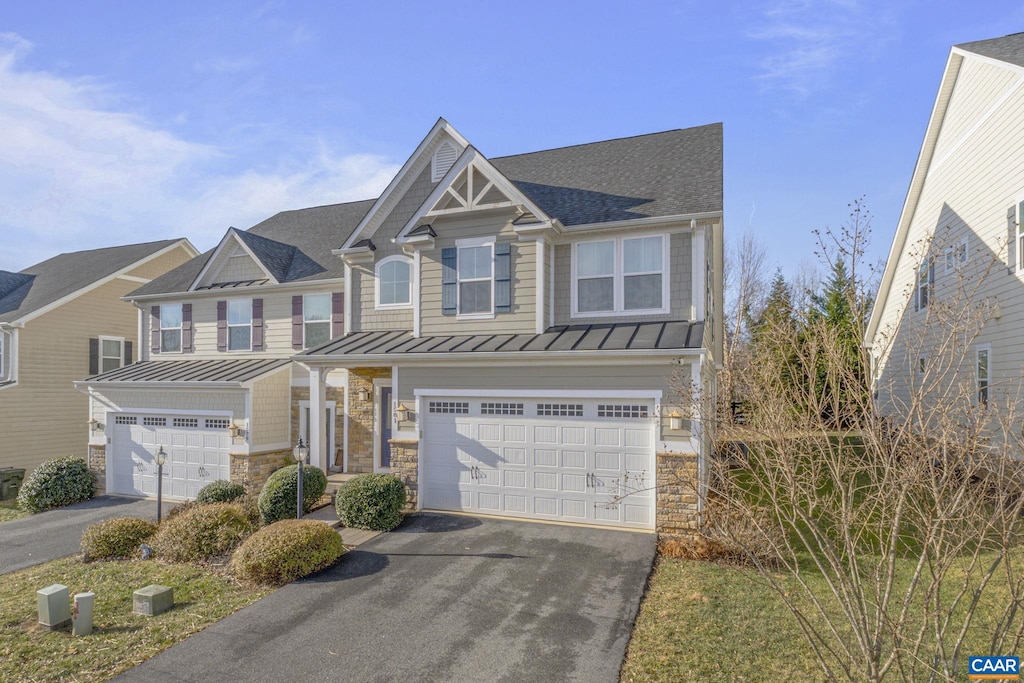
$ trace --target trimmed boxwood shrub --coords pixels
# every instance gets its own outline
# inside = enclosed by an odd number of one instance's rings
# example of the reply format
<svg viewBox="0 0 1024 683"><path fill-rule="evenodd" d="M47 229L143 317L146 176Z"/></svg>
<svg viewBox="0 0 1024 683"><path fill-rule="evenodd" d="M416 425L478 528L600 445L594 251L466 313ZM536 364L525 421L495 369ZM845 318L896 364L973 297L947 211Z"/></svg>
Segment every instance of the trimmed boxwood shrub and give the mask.
<svg viewBox="0 0 1024 683"><path fill-rule="evenodd" d="M383 473L360 474L342 486L336 494L336 507L339 518L346 527L386 531L396 528L402 519L402 511L406 502L406 493L404 484L395 476Z"/></svg>
<svg viewBox="0 0 1024 683"><path fill-rule="evenodd" d="M17 504L20 509L34 513L87 500L93 496L95 489L94 479L85 460L77 457L69 456L49 460L42 463L26 477L18 495Z"/></svg>
<svg viewBox="0 0 1024 683"><path fill-rule="evenodd" d="M280 520L296 517L298 465L289 465L272 473L263 487L258 498L258 506L263 524L271 524ZM303 513L305 514L323 496L327 483L326 476L318 467L303 467Z"/></svg>
<svg viewBox="0 0 1024 683"><path fill-rule="evenodd" d="M157 532L157 524L151 521L135 517L121 517L106 520L90 525L83 534L80 545L86 561L129 558L137 556L141 544Z"/></svg>
<svg viewBox="0 0 1024 683"><path fill-rule="evenodd" d="M203 487L198 493L196 499L198 503L203 504L218 502L231 502L245 494L245 489L242 485L223 480L218 480L210 483Z"/></svg>
<svg viewBox="0 0 1024 683"><path fill-rule="evenodd" d="M213 503L204 505L195 505L164 521L150 543L158 557L173 562L189 562L208 559L231 552L254 530L242 506L230 503Z"/></svg>
<svg viewBox="0 0 1024 683"><path fill-rule="evenodd" d="M282 585L329 567L345 552L340 535L326 524L314 520L285 519L262 528L247 539L234 553L231 565L234 572L241 579L265 585Z"/></svg>

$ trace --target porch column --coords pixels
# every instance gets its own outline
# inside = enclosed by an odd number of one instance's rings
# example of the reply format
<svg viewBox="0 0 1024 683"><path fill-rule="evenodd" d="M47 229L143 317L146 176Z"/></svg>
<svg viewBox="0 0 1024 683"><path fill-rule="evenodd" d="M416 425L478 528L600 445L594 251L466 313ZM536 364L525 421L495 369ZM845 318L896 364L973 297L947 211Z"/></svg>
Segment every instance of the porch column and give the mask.
<svg viewBox="0 0 1024 683"><path fill-rule="evenodd" d="M326 371L318 367L310 367L309 373L310 395L309 430L309 454L310 464L326 471L327 467L326 450L326 427L325 423L326 401L325 397L326 389Z"/></svg>

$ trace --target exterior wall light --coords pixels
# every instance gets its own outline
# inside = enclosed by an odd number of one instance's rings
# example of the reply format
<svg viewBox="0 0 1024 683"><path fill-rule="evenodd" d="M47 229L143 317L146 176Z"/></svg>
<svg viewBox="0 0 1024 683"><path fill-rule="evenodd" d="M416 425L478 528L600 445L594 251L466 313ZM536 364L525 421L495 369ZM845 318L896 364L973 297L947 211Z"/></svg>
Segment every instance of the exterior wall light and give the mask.
<svg viewBox="0 0 1024 683"><path fill-rule="evenodd" d="M682 430L683 426L683 417L678 411L674 409L669 415L669 426L671 430L675 431Z"/></svg>
<svg viewBox="0 0 1024 683"><path fill-rule="evenodd" d="M240 432L240 428L233 422L231 422L228 428L229 436L233 439L238 437Z"/></svg>
<svg viewBox="0 0 1024 683"><path fill-rule="evenodd" d="M404 422L408 420L410 411L404 405L400 403L397 408L395 412L395 417L398 422Z"/></svg>
<svg viewBox="0 0 1024 683"><path fill-rule="evenodd" d="M369 391L364 388L360 388L357 392L357 397L360 402L365 402L369 400Z"/></svg>

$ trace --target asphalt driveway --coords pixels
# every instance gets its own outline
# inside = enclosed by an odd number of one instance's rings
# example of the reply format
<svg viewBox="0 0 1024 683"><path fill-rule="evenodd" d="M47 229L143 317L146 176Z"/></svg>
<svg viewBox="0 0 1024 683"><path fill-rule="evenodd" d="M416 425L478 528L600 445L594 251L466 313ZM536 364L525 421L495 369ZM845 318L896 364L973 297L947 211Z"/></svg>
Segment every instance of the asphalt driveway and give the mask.
<svg viewBox="0 0 1024 683"><path fill-rule="evenodd" d="M85 502L36 514L29 517L0 524L0 574L11 572L79 552L79 545L84 529L93 523L114 517L135 516L156 520L156 501L116 496L99 496ZM164 512L170 507L165 501Z"/></svg>
<svg viewBox="0 0 1024 683"><path fill-rule="evenodd" d="M396 681L618 681L620 666L655 553L655 535L630 532L426 513L413 516L396 531L378 537L345 555L337 565L321 574L287 586L184 641L119 677L118 681Z"/></svg>

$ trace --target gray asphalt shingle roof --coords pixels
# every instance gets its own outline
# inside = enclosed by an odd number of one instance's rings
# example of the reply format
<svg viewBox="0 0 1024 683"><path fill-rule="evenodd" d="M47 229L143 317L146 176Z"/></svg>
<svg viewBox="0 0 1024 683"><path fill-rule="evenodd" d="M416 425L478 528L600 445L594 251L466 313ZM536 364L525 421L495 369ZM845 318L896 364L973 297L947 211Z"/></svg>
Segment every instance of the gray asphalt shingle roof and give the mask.
<svg viewBox="0 0 1024 683"><path fill-rule="evenodd" d="M684 321L637 323L615 323L553 327L541 334L505 334L447 335L413 337L411 331L363 332L353 333L304 352L300 356L392 355L397 354L453 353L464 354L482 353L588 351L676 350L700 348L702 343L704 323Z"/></svg>
<svg viewBox="0 0 1024 683"><path fill-rule="evenodd" d="M149 361L139 362L87 378L86 382L135 383L142 382L221 382L240 383L253 379L270 371L284 366L290 363L289 358L267 359L195 360Z"/></svg>
<svg viewBox="0 0 1024 683"><path fill-rule="evenodd" d="M15 273L0 270L0 321L8 322L17 320L161 250L178 242L183 238L104 248L68 253L64 253Z"/></svg>
<svg viewBox="0 0 1024 683"><path fill-rule="evenodd" d="M1015 33L1002 37L964 43L955 46L964 50L1019 66L1024 66L1024 33Z"/></svg>
<svg viewBox="0 0 1024 683"><path fill-rule="evenodd" d="M489 160L546 213L568 226L651 217L721 211L723 207L723 124L715 124L495 158ZM341 246L376 201L370 200L281 212L239 235L281 282L310 281L344 277L343 261L330 253ZM186 291L212 255L212 250L134 291L132 296Z"/></svg>

